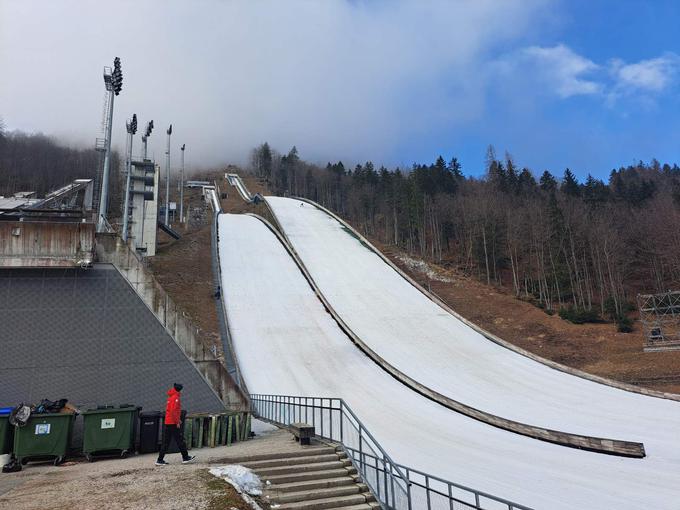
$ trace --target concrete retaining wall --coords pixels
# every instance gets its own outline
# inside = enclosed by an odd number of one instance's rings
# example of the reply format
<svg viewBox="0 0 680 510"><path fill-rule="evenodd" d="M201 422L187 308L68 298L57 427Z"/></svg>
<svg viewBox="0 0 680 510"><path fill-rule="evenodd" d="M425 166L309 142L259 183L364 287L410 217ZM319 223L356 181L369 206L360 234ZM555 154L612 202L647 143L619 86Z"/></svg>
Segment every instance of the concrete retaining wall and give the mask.
<svg viewBox="0 0 680 510"><path fill-rule="evenodd" d="M97 234L96 250L98 261L114 265L153 313L229 409L245 411L249 410L249 402L247 397L234 381L220 361L207 346L209 342L203 337L201 332L172 300L134 252L116 234Z"/></svg>

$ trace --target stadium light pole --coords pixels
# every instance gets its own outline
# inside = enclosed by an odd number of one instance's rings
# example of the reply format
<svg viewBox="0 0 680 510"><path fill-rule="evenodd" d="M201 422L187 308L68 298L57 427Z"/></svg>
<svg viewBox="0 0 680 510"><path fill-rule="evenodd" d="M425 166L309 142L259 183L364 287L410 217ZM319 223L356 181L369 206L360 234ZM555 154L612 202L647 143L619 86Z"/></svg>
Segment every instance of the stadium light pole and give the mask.
<svg viewBox="0 0 680 510"><path fill-rule="evenodd" d="M150 136L154 126L153 120L152 120L147 123L145 133L142 137L143 147L143 159L146 160L147 158L147 140L149 136Z"/></svg>
<svg viewBox="0 0 680 510"><path fill-rule="evenodd" d="M165 224L169 226L169 197L170 165L170 145L172 130L172 125L171 123L167 131L167 139L166 162L166 189L165 212Z"/></svg>
<svg viewBox="0 0 680 510"><path fill-rule="evenodd" d="M134 113L131 122L126 122L126 128L128 136L128 140L127 147L128 147L126 165L126 179L124 203L123 218L123 229L122 236L124 241L127 242L128 238L129 203L131 176L131 167L132 155L133 137L136 133L137 129L137 117Z"/></svg>
<svg viewBox="0 0 680 510"><path fill-rule="evenodd" d="M185 162L185 144L183 144L181 148L181 165L180 188L180 222L184 224L183 207L183 194L184 184Z"/></svg>
<svg viewBox="0 0 680 510"><path fill-rule="evenodd" d="M119 57L115 57L113 70L107 67L104 68L104 80L106 89L109 95L108 107L107 111L108 115L105 137L105 153L100 195L99 214L97 225L97 231L100 232L107 230L107 216L108 194L111 153L112 121L113 117L114 97L118 95L122 89L122 71Z"/></svg>

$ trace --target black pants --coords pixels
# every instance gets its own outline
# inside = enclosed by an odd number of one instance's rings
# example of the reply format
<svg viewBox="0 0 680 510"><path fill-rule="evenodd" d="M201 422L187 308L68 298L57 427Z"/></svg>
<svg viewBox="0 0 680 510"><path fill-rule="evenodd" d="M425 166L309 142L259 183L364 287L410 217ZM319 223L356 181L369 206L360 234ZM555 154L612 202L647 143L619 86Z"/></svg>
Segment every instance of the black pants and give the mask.
<svg viewBox="0 0 680 510"><path fill-rule="evenodd" d="M165 454L170 444L171 439L174 439L182 455L182 459L185 460L189 458L187 449L181 428L176 425L168 425L166 424L164 429L163 440L158 459L159 461L164 459Z"/></svg>

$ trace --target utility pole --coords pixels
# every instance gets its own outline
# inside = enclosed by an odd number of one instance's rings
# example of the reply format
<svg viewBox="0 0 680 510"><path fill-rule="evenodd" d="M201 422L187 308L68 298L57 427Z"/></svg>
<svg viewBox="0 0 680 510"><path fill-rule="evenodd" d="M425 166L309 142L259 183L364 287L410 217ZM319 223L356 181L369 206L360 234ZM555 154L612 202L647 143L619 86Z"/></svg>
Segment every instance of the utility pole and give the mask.
<svg viewBox="0 0 680 510"><path fill-rule="evenodd" d="M126 243L128 239L129 202L131 178L131 167L132 155L133 137L136 133L137 127L137 117L134 113L131 122L126 122L126 129L128 135L126 167L126 179L123 214L123 227L122 238Z"/></svg>
<svg viewBox="0 0 680 510"><path fill-rule="evenodd" d="M113 117L114 97L118 95L122 89L122 74L120 61L120 57L115 57L113 70L108 67L104 67L104 78L105 86L109 96L107 112L108 116L107 121L105 137L105 151L104 164L102 176L98 222L97 223L97 232L103 232L107 230L107 217L108 195L111 154L112 121Z"/></svg>
<svg viewBox="0 0 680 510"><path fill-rule="evenodd" d="M185 144L183 144L181 148L181 166L180 189L180 222L184 224L183 207L183 192L184 186L185 164Z"/></svg>
<svg viewBox="0 0 680 510"><path fill-rule="evenodd" d="M165 224L169 226L169 195L170 167L170 145L172 130L172 125L171 123L167 131L167 140L166 163L166 189L165 212Z"/></svg>
<svg viewBox="0 0 680 510"><path fill-rule="evenodd" d="M147 158L147 140L149 136L150 136L154 126L153 120L152 120L147 123L145 133L142 137L143 145L143 159L146 160Z"/></svg>

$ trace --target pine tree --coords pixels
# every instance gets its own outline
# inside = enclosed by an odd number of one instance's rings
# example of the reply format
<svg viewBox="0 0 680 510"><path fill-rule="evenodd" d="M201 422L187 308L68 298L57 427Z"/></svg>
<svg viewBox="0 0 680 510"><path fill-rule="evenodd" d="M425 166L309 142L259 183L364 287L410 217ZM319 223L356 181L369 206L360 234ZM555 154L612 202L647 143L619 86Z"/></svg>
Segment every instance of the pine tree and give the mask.
<svg viewBox="0 0 680 510"><path fill-rule="evenodd" d="M269 145L266 141L261 147L260 156L260 161L262 173L265 179L269 180L271 178L272 170L272 152Z"/></svg>
<svg viewBox="0 0 680 510"><path fill-rule="evenodd" d="M557 182L554 176L550 172L546 170L544 171L539 180L541 189L545 192L554 192L557 187Z"/></svg>
<svg viewBox="0 0 680 510"><path fill-rule="evenodd" d="M580 186L576 178L569 168L567 168L564 173L564 175L560 189L561 191L570 196L580 196Z"/></svg>

